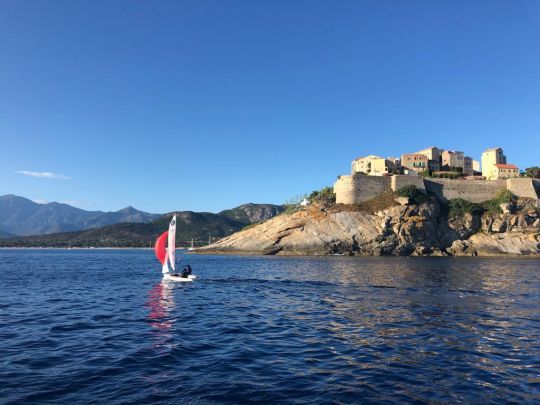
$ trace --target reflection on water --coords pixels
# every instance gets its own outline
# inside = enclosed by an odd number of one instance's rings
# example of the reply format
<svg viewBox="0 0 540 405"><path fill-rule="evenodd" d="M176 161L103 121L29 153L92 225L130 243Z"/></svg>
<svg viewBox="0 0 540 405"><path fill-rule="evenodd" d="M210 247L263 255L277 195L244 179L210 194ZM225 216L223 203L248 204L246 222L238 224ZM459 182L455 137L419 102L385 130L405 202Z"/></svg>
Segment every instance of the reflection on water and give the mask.
<svg viewBox="0 0 540 405"><path fill-rule="evenodd" d="M170 331L174 323L174 316L170 313L175 309L174 294L174 284L162 280L154 285L154 286L149 292L146 304L150 310L147 317L149 323L153 329L153 333L156 340L156 345L159 346L165 345L173 336Z"/></svg>
<svg viewBox="0 0 540 405"><path fill-rule="evenodd" d="M334 402L345 403L368 402L538 402L540 391L540 262L532 260L504 260L433 258L317 258L190 256L190 261L200 278L187 286L163 282L151 251L0 251L0 308L2 320L0 327L0 398L9 402L203 402ZM40 277L24 278L35 263L41 263Z"/></svg>

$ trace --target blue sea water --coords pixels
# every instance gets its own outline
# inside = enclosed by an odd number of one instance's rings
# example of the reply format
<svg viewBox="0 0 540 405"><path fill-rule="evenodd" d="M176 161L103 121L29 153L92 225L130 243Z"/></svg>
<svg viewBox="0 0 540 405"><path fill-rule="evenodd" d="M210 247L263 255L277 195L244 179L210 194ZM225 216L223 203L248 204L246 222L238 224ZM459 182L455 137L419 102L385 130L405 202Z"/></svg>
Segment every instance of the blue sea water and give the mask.
<svg viewBox="0 0 540 405"><path fill-rule="evenodd" d="M191 263L199 279L195 283L171 284L161 282L160 267L150 250L0 250L0 403L211 403L276 402L295 403L422 402L540 402L540 261L527 259L378 258L339 257L305 258L212 256L184 255L181 260Z"/></svg>

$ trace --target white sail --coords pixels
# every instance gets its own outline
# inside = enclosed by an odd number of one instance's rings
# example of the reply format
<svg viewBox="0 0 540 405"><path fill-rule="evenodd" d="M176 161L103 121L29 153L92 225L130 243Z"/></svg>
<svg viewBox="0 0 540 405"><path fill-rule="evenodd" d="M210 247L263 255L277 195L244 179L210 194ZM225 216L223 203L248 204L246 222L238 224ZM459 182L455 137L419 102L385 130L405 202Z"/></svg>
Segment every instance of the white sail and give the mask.
<svg viewBox="0 0 540 405"><path fill-rule="evenodd" d="M167 256L169 260L173 273L175 270L175 252L176 246L175 248L176 228L176 215L174 215L171 221L169 226L168 237L168 243ZM167 261L164 262L167 263Z"/></svg>
<svg viewBox="0 0 540 405"><path fill-rule="evenodd" d="M165 261L163 262L162 269L162 273L165 274L169 274L169 270L167 262L168 258L168 254L166 253L165 257Z"/></svg>

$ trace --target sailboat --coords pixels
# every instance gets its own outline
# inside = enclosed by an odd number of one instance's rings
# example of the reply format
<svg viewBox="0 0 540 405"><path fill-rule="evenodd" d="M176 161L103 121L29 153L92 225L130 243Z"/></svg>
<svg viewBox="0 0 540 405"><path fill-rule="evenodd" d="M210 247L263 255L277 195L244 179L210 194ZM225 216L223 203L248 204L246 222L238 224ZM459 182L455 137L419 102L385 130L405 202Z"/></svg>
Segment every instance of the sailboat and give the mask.
<svg viewBox="0 0 540 405"><path fill-rule="evenodd" d="M175 243L176 239L176 215L174 215L169 225L169 229L161 234L157 239L155 243L155 255L162 265L163 280L179 282L191 282L197 277L193 275L190 275L186 277L182 277L176 273L175 253L176 249ZM166 249L166 244L168 245Z"/></svg>

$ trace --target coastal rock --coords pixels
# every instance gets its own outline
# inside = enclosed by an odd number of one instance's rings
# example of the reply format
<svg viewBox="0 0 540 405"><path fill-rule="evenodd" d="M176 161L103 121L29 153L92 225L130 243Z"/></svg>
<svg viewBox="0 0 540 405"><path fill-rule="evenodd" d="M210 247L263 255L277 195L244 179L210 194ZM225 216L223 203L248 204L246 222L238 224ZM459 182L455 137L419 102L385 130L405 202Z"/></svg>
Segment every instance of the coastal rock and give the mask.
<svg viewBox="0 0 540 405"><path fill-rule="evenodd" d="M527 232L515 234L516 233L493 234L479 233L472 236L468 242L472 248L476 251L478 255L485 256L489 256L505 254L516 255L530 255L540 253L540 240L537 233L527 233Z"/></svg>
<svg viewBox="0 0 540 405"><path fill-rule="evenodd" d="M318 255L339 254L380 256L393 255L410 256L442 256L446 255L463 256L516 254L540 254L539 225L540 219L536 217L537 212L519 212L515 214L465 214L457 218L449 219L442 215L439 203L433 201L417 205L397 205L374 213L362 211L354 208L321 210L315 206L290 214L282 214L263 223L241 231L197 251L202 253L207 252L255 254L301 255Z"/></svg>
<svg viewBox="0 0 540 405"><path fill-rule="evenodd" d="M399 204L403 206L405 206L409 204L409 198L405 197L397 197L393 199Z"/></svg>

